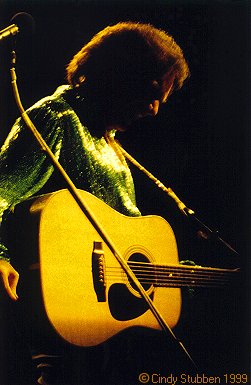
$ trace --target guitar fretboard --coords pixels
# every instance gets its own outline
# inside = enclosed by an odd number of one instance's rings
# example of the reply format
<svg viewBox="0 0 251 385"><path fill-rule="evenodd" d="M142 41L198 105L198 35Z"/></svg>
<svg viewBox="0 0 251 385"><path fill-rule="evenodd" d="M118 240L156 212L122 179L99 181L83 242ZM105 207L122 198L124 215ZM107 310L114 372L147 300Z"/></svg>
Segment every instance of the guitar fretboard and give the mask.
<svg viewBox="0 0 251 385"><path fill-rule="evenodd" d="M223 269L195 266L170 266L154 264L143 262L139 262L129 261L128 264L139 280L143 284L149 284L160 287L181 287L185 286L208 287L218 287L225 286L233 281L240 269Z"/></svg>

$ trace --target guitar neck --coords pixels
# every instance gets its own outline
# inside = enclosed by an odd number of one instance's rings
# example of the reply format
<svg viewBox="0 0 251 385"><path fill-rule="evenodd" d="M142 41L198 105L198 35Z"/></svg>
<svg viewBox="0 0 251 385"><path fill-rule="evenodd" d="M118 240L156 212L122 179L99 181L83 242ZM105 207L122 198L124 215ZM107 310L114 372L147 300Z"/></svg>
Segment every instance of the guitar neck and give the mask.
<svg viewBox="0 0 251 385"><path fill-rule="evenodd" d="M156 287L182 287L186 286L193 287L208 287L212 288L223 287L231 283L239 272L239 269L225 269L205 267L180 265L163 265L130 261L129 265L142 284L150 284Z"/></svg>

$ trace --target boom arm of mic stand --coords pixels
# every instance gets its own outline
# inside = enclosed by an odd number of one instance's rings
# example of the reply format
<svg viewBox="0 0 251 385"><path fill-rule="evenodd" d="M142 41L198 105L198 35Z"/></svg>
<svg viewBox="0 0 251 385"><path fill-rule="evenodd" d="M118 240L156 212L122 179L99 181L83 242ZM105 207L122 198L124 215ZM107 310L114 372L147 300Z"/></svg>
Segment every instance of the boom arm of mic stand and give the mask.
<svg viewBox="0 0 251 385"><path fill-rule="evenodd" d="M214 230L209 227L197 217L193 211L185 207L183 210L187 216L189 218L194 222L198 224L202 227L202 237L207 240L211 239L212 238L217 240L229 250L236 255L239 255L239 252L236 250L227 242L222 238L220 236L218 231L216 230Z"/></svg>
<svg viewBox="0 0 251 385"><path fill-rule="evenodd" d="M142 165L126 151L124 149L117 141L113 141L125 157L141 171L148 176L148 178L154 182L157 186L173 199L181 212L191 219L196 223L203 227L204 234L204 238L209 239L213 237L219 241L222 244L229 250L238 256L240 254L228 243L220 237L218 232L211 229L197 217L195 216L195 212L184 204L170 187L167 187Z"/></svg>
<svg viewBox="0 0 251 385"><path fill-rule="evenodd" d="M194 222L198 224L202 227L202 234L203 238L208 240L212 238L216 239L217 240L233 253L237 255L239 255L239 254L229 243L224 240L219 236L219 232L210 228L196 216L194 211L186 206L177 196L173 191L171 188L167 188L163 189L163 186L162 188L176 203L181 212L184 214Z"/></svg>

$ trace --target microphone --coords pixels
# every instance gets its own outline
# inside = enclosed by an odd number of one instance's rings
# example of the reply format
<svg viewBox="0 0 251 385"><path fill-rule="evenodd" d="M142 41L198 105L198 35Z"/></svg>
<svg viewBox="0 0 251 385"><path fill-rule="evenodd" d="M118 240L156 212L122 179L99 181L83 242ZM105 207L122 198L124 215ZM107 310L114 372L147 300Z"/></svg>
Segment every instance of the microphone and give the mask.
<svg viewBox="0 0 251 385"><path fill-rule="evenodd" d="M33 17L29 14L24 12L20 12L13 16L11 20L12 24L4 29L0 31L0 41L10 36L14 36L20 33L21 32L27 34L28 32L32 32L34 29L34 21Z"/></svg>

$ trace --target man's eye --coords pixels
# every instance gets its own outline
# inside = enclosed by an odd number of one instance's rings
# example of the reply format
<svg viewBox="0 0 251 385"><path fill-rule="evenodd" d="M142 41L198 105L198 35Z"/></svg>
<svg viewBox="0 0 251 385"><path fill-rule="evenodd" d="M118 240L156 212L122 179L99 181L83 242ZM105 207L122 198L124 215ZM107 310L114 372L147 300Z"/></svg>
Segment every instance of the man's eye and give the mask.
<svg viewBox="0 0 251 385"><path fill-rule="evenodd" d="M159 100L161 103L163 99L164 101L165 99L165 93L161 84L157 81L153 81L152 86L153 86L152 91L152 95L151 95L154 100Z"/></svg>

